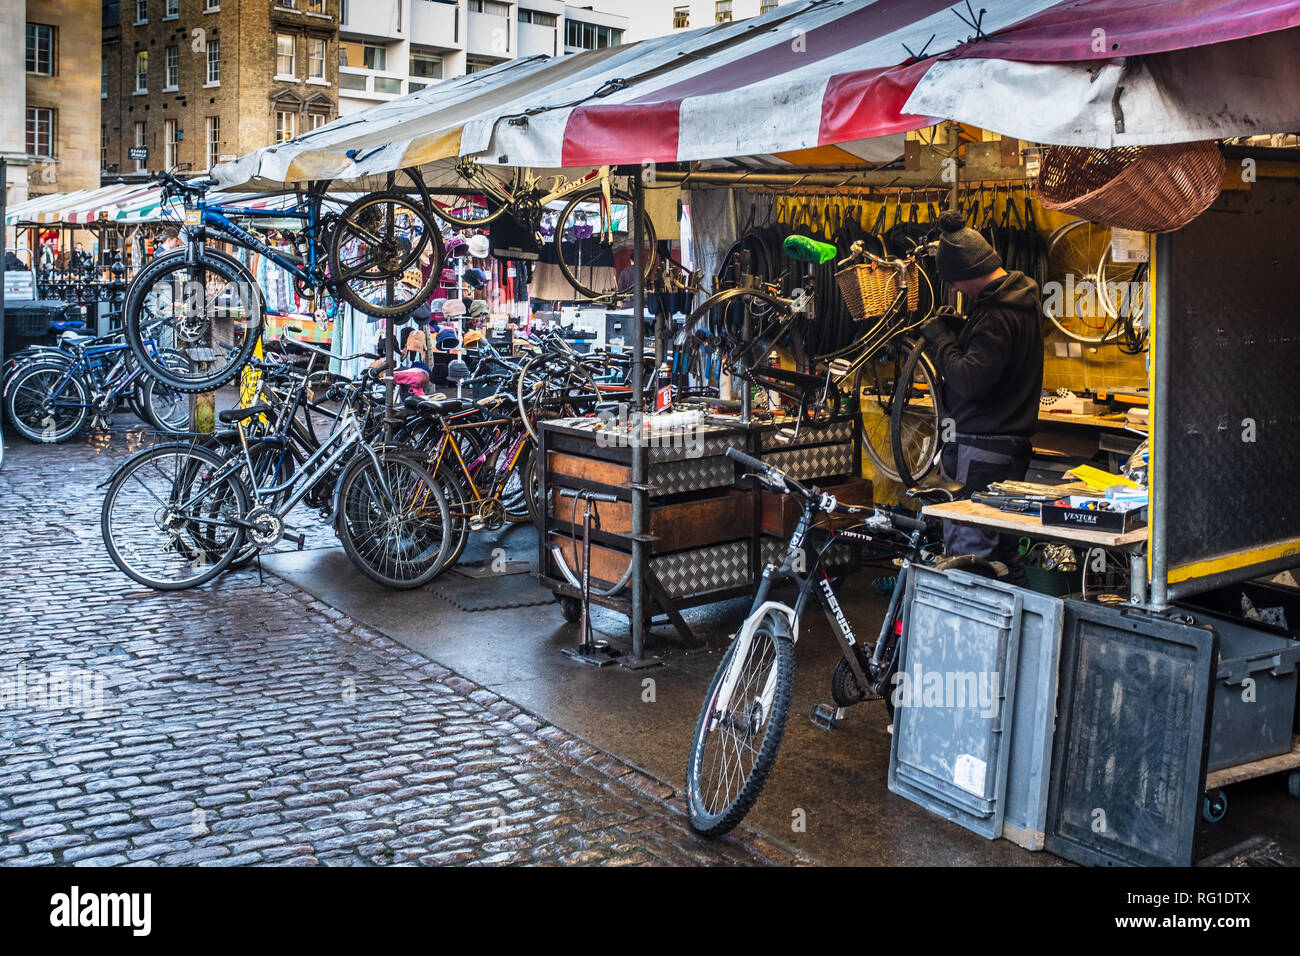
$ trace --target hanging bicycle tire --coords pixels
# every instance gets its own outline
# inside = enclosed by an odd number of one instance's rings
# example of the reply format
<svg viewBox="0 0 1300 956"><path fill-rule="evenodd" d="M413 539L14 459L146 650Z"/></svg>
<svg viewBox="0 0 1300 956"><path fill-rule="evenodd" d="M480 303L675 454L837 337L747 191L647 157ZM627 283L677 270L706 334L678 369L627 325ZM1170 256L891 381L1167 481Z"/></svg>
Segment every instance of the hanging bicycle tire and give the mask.
<svg viewBox="0 0 1300 956"><path fill-rule="evenodd" d="M195 262L186 261L190 250L179 249L156 258L137 275L128 290L124 307L124 335L134 357L147 374L174 389L189 393L210 392L236 377L250 359L263 328L265 305L260 288L247 268L226 253L204 245ZM166 358L168 351L184 353L191 361L190 369L181 370Z"/></svg>
<svg viewBox="0 0 1300 956"><path fill-rule="evenodd" d="M418 199L413 199L403 192L394 190L367 194L355 200L345 208L331 234L328 252L331 282L341 297L359 311L378 317L397 317L409 314L426 302L441 279L443 243L440 229Z"/></svg>
<svg viewBox="0 0 1300 956"><path fill-rule="evenodd" d="M610 201L606 203L602 191L598 188L579 193L569 200L560 214L553 239L558 264L567 281L581 294L591 299L601 299L633 292L635 272L629 268L635 255L634 229L631 213L636 207L630 194L620 190L610 190ZM648 215L643 209L639 211L642 224L643 285L648 288L654 271L656 252L655 230ZM620 206L626 207L627 213L622 219L624 230L617 230Z"/></svg>

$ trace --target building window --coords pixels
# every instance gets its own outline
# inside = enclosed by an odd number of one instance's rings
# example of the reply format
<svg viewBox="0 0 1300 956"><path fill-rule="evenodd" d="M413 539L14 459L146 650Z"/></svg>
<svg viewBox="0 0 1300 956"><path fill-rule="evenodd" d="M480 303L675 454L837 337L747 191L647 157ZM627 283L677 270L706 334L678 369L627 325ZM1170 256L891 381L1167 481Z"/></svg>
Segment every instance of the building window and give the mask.
<svg viewBox="0 0 1300 956"><path fill-rule="evenodd" d="M466 70L467 74L471 74L483 71L491 68L494 64L490 62L467 59L466 64Z"/></svg>
<svg viewBox="0 0 1300 956"><path fill-rule="evenodd" d="M340 22L343 23L348 21L348 0L340 0Z"/></svg>
<svg viewBox="0 0 1300 956"><path fill-rule="evenodd" d="M291 111L276 111L276 143L282 143L292 139L296 136L296 113Z"/></svg>
<svg viewBox="0 0 1300 956"><path fill-rule="evenodd" d="M108 92L108 88L109 66L107 57L101 57L101 98L107 98Z"/></svg>
<svg viewBox="0 0 1300 956"><path fill-rule="evenodd" d="M209 116L206 120L206 151L208 168L210 169L218 163L220 140L220 121L219 116Z"/></svg>
<svg viewBox="0 0 1300 956"><path fill-rule="evenodd" d="M412 54L410 58L410 76L424 80L439 80L443 78L443 62L441 57L421 54Z"/></svg>
<svg viewBox="0 0 1300 956"><path fill-rule="evenodd" d="M26 150L29 155L38 156L55 156L54 132L55 128L55 111L51 109L28 107L26 111Z"/></svg>
<svg viewBox="0 0 1300 956"><path fill-rule="evenodd" d="M107 169L107 161L109 138L108 129L108 125L101 125L100 159L101 170Z"/></svg>
<svg viewBox="0 0 1300 956"><path fill-rule="evenodd" d="M164 0L164 19L174 19L178 17L179 9L179 0Z"/></svg>
<svg viewBox="0 0 1300 956"><path fill-rule="evenodd" d="M177 120L167 119L164 123L164 169L172 170L177 164L178 125Z"/></svg>
<svg viewBox="0 0 1300 956"><path fill-rule="evenodd" d="M52 76L55 71L55 58L54 54L55 38L55 27L28 23L26 27L26 71L29 73Z"/></svg>
<svg viewBox="0 0 1300 956"><path fill-rule="evenodd" d="M148 17L148 0L136 0L136 15L135 24L141 24L147 23Z"/></svg>
<svg viewBox="0 0 1300 956"><path fill-rule="evenodd" d="M362 67L366 69L382 71L386 69L386 52L384 47L347 42L340 42L339 66L355 67Z"/></svg>
<svg viewBox="0 0 1300 956"><path fill-rule="evenodd" d="M148 51L137 51L136 58L136 71L135 92L147 92L148 82Z"/></svg>
<svg viewBox="0 0 1300 956"><path fill-rule="evenodd" d="M531 23L539 26L554 28L557 24L557 16L553 14L523 9L519 9L519 23Z"/></svg>
<svg viewBox="0 0 1300 956"><path fill-rule="evenodd" d="M137 121L134 125L134 146L139 147L147 147L146 134L146 125L144 121ZM134 161L135 163L135 172L145 171L146 167L146 162L138 159Z"/></svg>
<svg viewBox="0 0 1300 956"><path fill-rule="evenodd" d="M219 4L219 0L204 0L204 12L211 12L220 10Z"/></svg>
<svg viewBox="0 0 1300 956"><path fill-rule="evenodd" d="M326 79L326 41L322 39L310 38L308 42L309 64L308 77L322 80Z"/></svg>
<svg viewBox="0 0 1300 956"><path fill-rule="evenodd" d="M220 83L221 76L220 59L220 41L213 39L207 42L207 63L206 84L216 85Z"/></svg>
<svg viewBox="0 0 1300 956"><path fill-rule="evenodd" d="M311 12L324 13L324 0L307 0L307 9Z"/></svg>
<svg viewBox="0 0 1300 956"><path fill-rule="evenodd" d="M689 20L690 10L689 6L678 6L673 8L673 29L685 29L689 27Z"/></svg>
<svg viewBox="0 0 1300 956"><path fill-rule="evenodd" d="M615 28L571 20L566 20L566 46L588 50L620 45L623 31Z"/></svg>
<svg viewBox="0 0 1300 956"><path fill-rule="evenodd" d="M327 124L328 118L326 114L320 113L309 113L307 116L307 126L308 130L315 130Z"/></svg>
<svg viewBox="0 0 1300 956"><path fill-rule="evenodd" d="M277 75L291 77L295 76L295 40L293 36L281 34L277 36L277 48L276 71Z"/></svg>
<svg viewBox="0 0 1300 956"><path fill-rule="evenodd" d="M719 24L732 22L733 18L732 4L732 0L716 0L715 7L715 23Z"/></svg>
<svg viewBox="0 0 1300 956"><path fill-rule="evenodd" d="M765 14L777 8L778 4L778 0L761 0L760 7L760 15Z"/></svg>
<svg viewBox="0 0 1300 956"><path fill-rule="evenodd" d="M476 12L505 17L509 15L509 4L500 2L496 0L468 0L468 8L470 12Z"/></svg>
<svg viewBox="0 0 1300 956"><path fill-rule="evenodd" d="M178 47L173 45L166 48L165 53L165 90L174 90L178 89L179 67L179 52Z"/></svg>

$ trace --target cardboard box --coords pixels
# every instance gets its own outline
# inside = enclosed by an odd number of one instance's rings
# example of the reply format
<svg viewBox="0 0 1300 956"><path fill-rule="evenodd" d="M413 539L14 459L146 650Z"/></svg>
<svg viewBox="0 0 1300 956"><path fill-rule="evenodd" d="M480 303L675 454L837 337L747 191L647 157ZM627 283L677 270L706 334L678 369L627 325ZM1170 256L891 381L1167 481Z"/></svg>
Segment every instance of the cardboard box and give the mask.
<svg viewBox="0 0 1300 956"><path fill-rule="evenodd" d="M1144 525L1146 517L1145 507L1120 501L1108 501L1103 498L1080 496L1070 496L1063 507L1060 503L1044 504L1041 510L1042 523L1047 526L1069 527L1111 533L1124 533ZM1098 509L1099 504L1108 505L1110 510Z"/></svg>

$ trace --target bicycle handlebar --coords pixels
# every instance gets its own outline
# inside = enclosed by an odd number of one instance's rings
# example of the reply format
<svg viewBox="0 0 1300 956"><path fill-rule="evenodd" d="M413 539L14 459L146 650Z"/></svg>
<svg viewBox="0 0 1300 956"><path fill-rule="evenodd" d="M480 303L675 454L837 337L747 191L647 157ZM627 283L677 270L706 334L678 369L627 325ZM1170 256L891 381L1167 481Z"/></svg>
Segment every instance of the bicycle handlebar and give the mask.
<svg viewBox="0 0 1300 956"><path fill-rule="evenodd" d="M856 240L850 247L851 255L838 263L837 267L842 267L860 259L864 259L886 267L901 270L905 269L924 255L928 255L937 249L937 241L923 244L914 248L912 252L904 256L877 256L866 249L862 240Z"/></svg>
<svg viewBox="0 0 1300 956"><path fill-rule="evenodd" d="M867 522L877 527L887 527L906 532L924 532L927 526L924 520L914 518L891 511L840 504L833 495L811 489L790 477L778 469L733 447L726 450L725 456L754 472L761 481L781 491L797 494L807 500L814 500L818 509L828 513L869 516Z"/></svg>

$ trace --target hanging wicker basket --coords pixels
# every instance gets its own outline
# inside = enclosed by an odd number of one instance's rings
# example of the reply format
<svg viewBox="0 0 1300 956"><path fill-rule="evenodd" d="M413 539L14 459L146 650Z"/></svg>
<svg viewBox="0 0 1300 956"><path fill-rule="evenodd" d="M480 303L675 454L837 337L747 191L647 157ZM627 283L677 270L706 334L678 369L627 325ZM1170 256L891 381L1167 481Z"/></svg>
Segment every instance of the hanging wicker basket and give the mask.
<svg viewBox="0 0 1300 956"><path fill-rule="evenodd" d="M1039 202L1046 208L1063 211L1096 223L1153 233L1169 232L1182 228L1211 205L1221 190L1226 167L1218 143L1212 141L1186 144L1120 147L1105 149L1053 145L1044 152L1038 187Z"/></svg>
<svg viewBox="0 0 1300 956"><path fill-rule="evenodd" d="M897 297L899 289L899 272L895 269L870 262L851 265L836 273L836 280L854 321L859 322L875 319L884 315ZM916 311L919 303L919 270L915 262L910 262L906 268L907 284L907 310Z"/></svg>

